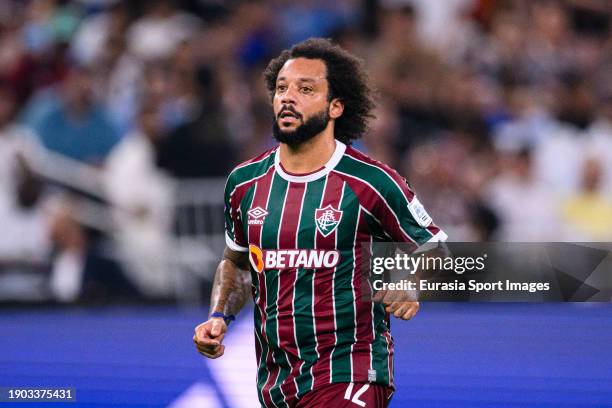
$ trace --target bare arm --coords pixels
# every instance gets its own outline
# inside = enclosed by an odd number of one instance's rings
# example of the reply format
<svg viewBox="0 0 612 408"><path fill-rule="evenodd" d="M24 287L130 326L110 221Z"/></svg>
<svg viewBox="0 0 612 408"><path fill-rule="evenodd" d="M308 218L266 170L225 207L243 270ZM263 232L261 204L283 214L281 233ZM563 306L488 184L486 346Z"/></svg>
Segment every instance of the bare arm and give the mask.
<svg viewBox="0 0 612 408"><path fill-rule="evenodd" d="M210 303L211 307L211 312L221 312L227 315L235 315L241 310L250 295L251 283L250 275L248 271L248 253L234 251L226 247L224 251L223 258L217 268L213 284Z"/></svg>
<svg viewBox="0 0 612 408"><path fill-rule="evenodd" d="M250 294L251 281L248 269L248 253L234 251L226 247L222 259L217 268L213 284L210 305L210 313L220 312L226 315L235 315L241 310ZM222 318L214 317L197 326L193 338L199 353L209 358L217 358L223 355L225 347L222 343L227 329L227 324Z"/></svg>

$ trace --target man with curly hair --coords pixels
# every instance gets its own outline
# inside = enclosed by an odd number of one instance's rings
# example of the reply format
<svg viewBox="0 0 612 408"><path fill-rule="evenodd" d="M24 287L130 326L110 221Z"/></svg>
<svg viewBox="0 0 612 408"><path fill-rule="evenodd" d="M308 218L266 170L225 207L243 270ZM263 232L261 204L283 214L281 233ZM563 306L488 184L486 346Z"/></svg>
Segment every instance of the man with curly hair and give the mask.
<svg viewBox="0 0 612 408"><path fill-rule="evenodd" d="M283 52L270 62L265 72L265 81L272 100L274 114L273 133L278 146L236 167L229 175L225 192L226 248L216 273L211 301L211 319L196 327L194 338L198 351L206 357L217 358L224 354L223 340L229 323L245 303L249 293L253 295L257 362L258 395L262 407L324 407L333 402L334 407L386 407L393 391L393 340L390 334L390 314L401 319L411 319L419 309L419 303L381 296L381 302L374 302L369 285L361 285L360 268L367 256L360 248L363 243L386 241L406 242L416 248L426 243L445 239L446 235L433 222L405 181L397 172L351 147L351 142L365 132L374 107L371 89L360 61L338 46L325 39L309 39Z"/></svg>

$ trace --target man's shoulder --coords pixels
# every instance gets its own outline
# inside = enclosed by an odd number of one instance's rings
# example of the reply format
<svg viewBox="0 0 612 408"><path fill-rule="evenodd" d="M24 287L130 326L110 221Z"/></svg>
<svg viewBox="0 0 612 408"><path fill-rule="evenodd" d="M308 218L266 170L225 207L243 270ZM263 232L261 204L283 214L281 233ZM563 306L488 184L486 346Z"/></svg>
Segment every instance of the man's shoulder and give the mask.
<svg viewBox="0 0 612 408"><path fill-rule="evenodd" d="M407 183L405 179L394 169L387 164L375 159L360 151L354 148L349 146L346 150L342 160L339 164L338 169L350 176L360 179L365 182L373 188L378 190L383 189L390 184L395 185L399 183Z"/></svg>
<svg viewBox="0 0 612 408"><path fill-rule="evenodd" d="M267 172L274 164L274 158L278 147L274 147L269 149L254 157L239 164L233 168L228 177L228 184L238 185L261 176Z"/></svg>
<svg viewBox="0 0 612 408"><path fill-rule="evenodd" d="M382 162L371 157L365 153L357 149L352 146L347 146L345 151L344 158L352 159L361 163L367 166L374 166L380 168L391 169L390 166Z"/></svg>

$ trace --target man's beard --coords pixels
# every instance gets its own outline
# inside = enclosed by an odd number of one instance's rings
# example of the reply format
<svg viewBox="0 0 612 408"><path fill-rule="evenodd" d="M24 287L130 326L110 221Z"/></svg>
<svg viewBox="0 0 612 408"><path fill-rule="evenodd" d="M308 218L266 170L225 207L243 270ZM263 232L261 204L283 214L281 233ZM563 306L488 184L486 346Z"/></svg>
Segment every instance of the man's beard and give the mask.
<svg viewBox="0 0 612 408"><path fill-rule="evenodd" d="M294 130L290 131L283 131L278 124L278 118L275 118L273 125L273 133L274 137L278 142L285 143L293 147L295 147L311 139L315 136L324 131L330 121L328 110L329 109L325 108L305 121Z"/></svg>

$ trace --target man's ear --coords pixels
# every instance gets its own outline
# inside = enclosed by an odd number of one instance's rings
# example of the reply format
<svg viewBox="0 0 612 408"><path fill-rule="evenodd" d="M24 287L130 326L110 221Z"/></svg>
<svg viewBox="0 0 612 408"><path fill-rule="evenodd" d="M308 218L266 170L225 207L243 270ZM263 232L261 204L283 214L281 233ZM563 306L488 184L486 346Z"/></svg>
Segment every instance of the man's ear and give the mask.
<svg viewBox="0 0 612 408"><path fill-rule="evenodd" d="M331 119L336 119L342 115L344 109L344 105L340 99L339 98L335 98L330 102L329 109L329 115Z"/></svg>

